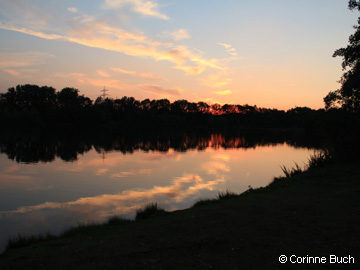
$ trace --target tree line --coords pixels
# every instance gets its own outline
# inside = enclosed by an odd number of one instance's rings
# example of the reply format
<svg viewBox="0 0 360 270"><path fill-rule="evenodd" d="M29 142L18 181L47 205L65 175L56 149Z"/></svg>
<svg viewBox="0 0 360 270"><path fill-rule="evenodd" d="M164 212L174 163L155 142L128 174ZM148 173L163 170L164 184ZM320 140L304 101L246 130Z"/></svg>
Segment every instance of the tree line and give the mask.
<svg viewBox="0 0 360 270"><path fill-rule="evenodd" d="M117 99L99 97L94 101L80 94L78 89L67 87L58 92L54 87L25 84L10 88L4 93L0 94L0 123L5 127L24 126L69 127L73 126L82 127L102 127L121 128L130 127L134 128L141 127L200 127L217 129L222 128L254 127L301 128L310 128L315 119L319 118L326 112L322 109L316 110L305 107L297 107L286 111L274 109L259 108L256 106L228 104L214 104L210 105L204 102L190 102L186 100L178 100L171 102L167 99L152 100L148 99L140 101L132 97L124 97Z"/></svg>

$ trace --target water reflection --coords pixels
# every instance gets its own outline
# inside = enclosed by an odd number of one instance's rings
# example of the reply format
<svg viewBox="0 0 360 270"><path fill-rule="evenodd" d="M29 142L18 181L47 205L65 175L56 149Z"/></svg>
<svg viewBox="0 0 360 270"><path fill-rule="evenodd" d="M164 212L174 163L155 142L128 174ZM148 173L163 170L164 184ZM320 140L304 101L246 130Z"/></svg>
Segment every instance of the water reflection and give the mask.
<svg viewBox="0 0 360 270"><path fill-rule="evenodd" d="M242 134L175 134L171 136L149 136L142 138L137 135L109 135L110 140L106 140L102 137L60 136L49 136L42 134L35 136L22 137L10 136L1 138L0 149L3 154L0 155L0 239L0 251L10 235L19 233L34 234L47 232L58 233L70 226L90 222L104 222L109 216L118 215L132 217L137 209L149 202L158 202L160 206L168 210L187 208L200 198L215 197L219 191L229 189L238 192L245 191L249 185L256 187L267 185L273 177L282 173L279 165L291 166L293 161L301 163L310 156L312 144L305 148L306 142L296 134L285 134L269 133L265 136L249 132Z"/></svg>
<svg viewBox="0 0 360 270"><path fill-rule="evenodd" d="M168 133L161 135L149 133L140 133L114 134L100 133L89 134L49 133L31 134L27 136L23 136L23 134L9 134L0 136L0 152L6 154L9 159L24 163L50 162L54 161L57 157L65 161L74 161L80 156L94 148L99 153L113 151L118 151L125 154L140 150L147 152L152 151L164 152L165 153L172 149L179 152L195 149L200 151L210 147L215 149L222 148L226 149L231 148L254 148L258 146L274 145L285 142L290 145L296 147L315 147L320 146L315 142L311 141L298 132L283 132L266 130L261 132L248 131L216 134L201 132L203 133Z"/></svg>

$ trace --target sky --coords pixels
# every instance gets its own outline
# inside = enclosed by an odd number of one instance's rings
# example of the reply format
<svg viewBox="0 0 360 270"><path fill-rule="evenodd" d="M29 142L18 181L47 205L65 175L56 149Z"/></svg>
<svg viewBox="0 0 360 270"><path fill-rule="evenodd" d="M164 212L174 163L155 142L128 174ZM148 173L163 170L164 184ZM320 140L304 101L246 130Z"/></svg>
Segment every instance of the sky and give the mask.
<svg viewBox="0 0 360 270"><path fill-rule="evenodd" d="M52 86L59 91L67 86L79 89L80 93L93 99L101 95L101 91L105 86L111 98L133 97L139 100L167 98L171 101L183 99L193 102L204 101L210 104L246 104L286 110L298 106L305 106L315 109L324 108L323 98L329 92L339 88L339 80L343 72L341 68L341 58L333 58L332 54L337 48L345 47L357 21L358 12L347 10L348 1L342 0L151 0L0 0L0 92L6 92L8 88L21 84L32 84Z"/></svg>

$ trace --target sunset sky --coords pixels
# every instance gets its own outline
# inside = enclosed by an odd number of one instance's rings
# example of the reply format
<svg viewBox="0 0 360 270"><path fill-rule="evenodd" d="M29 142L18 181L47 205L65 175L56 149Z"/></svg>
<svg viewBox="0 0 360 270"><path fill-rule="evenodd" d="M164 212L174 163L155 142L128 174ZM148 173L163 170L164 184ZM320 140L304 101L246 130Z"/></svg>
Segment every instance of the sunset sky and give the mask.
<svg viewBox="0 0 360 270"><path fill-rule="evenodd" d="M80 93L93 99L101 94L100 90L105 86L112 98L132 96L139 100L166 98L172 101L183 99L194 102L246 104L269 108L287 109L297 106L306 106L316 109L323 107L323 97L330 91L338 88L341 75L341 58L332 58L333 51L347 45L348 38L353 32L359 13L348 10L346 0L193 0L60 0L0 0L0 92L5 92L10 87L26 83L52 86L59 90L67 86L79 89Z"/></svg>

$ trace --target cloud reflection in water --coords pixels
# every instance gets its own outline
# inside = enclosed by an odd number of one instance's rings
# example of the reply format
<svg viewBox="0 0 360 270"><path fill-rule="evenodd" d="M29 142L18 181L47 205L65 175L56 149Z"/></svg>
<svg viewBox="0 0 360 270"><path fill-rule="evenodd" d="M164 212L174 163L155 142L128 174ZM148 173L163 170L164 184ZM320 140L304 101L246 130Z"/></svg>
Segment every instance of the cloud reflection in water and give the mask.
<svg viewBox="0 0 360 270"><path fill-rule="evenodd" d="M15 233L19 232L26 233L38 233L40 227L53 233L58 233L70 225L75 225L79 223L99 222L103 222L109 217L116 215L121 215L125 217L133 217L136 211L140 206L153 201L160 201L162 206L170 210L177 209L176 204L182 202L192 196L196 195L199 191L204 189L211 190L215 189L217 185L224 182L224 179L217 179L206 181L196 174L187 174L180 177L176 177L169 186L154 186L150 189L145 189L127 190L117 194L107 194L91 197L84 197L77 200L63 203L53 202L46 202L41 204L30 206L23 206L13 211L0 211L1 229ZM7 240L0 238L0 243Z"/></svg>

